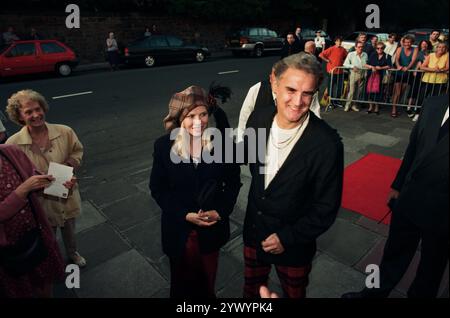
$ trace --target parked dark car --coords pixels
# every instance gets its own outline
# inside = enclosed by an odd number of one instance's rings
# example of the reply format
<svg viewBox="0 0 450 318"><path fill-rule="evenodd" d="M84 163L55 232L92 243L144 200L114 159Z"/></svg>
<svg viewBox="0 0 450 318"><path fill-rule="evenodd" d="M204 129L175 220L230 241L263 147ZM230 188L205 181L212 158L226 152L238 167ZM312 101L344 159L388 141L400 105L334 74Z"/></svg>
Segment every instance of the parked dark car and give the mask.
<svg viewBox="0 0 450 318"><path fill-rule="evenodd" d="M248 28L244 28L230 31L226 38L226 49L231 50L234 56L238 56L244 53L256 57L261 57L266 52L272 51L280 52L284 44L284 40L275 31L262 27L252 27Z"/></svg>
<svg viewBox="0 0 450 318"><path fill-rule="evenodd" d="M196 45L187 43L178 37L170 35L153 35L148 37L144 37L134 41L124 48L123 60L127 64L135 64L144 65L147 67L152 67L160 63L167 62L190 61L194 61L200 63L205 61L210 55L209 49Z"/></svg>
<svg viewBox="0 0 450 318"><path fill-rule="evenodd" d="M310 29L306 28L308 29L302 29L301 34L302 38L305 42L308 41L314 41L314 40L316 36L316 31L319 29ZM331 38L326 32L321 30L321 36L325 38L326 48L328 48L334 45L334 43Z"/></svg>
<svg viewBox="0 0 450 318"><path fill-rule="evenodd" d="M405 34L411 34L415 36L415 44L419 44L422 40L429 40L429 38L431 34L434 29L428 28L418 28L416 29L412 29L407 31ZM441 32L439 39L439 40L443 41L447 41L448 39L448 29L435 29Z"/></svg>
<svg viewBox="0 0 450 318"><path fill-rule="evenodd" d="M26 41L15 41L11 44L0 48L0 77L50 72L55 72L61 76L69 76L74 68L78 65L79 61L74 51L64 44L56 40L28 40Z"/></svg>

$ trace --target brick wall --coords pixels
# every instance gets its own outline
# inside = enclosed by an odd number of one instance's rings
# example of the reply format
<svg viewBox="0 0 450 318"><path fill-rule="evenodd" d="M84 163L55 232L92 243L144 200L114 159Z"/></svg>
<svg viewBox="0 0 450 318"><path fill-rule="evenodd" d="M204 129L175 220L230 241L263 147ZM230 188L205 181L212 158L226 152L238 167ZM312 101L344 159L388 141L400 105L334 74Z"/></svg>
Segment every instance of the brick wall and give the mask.
<svg viewBox="0 0 450 318"><path fill-rule="evenodd" d="M168 33L179 36L188 41L195 41L199 44L208 47L212 52L224 50L226 32L232 27L239 27L239 25L211 23L204 23L200 20L184 18L145 16L138 13L123 15L84 16L82 12L80 23L80 29L66 29L65 24L66 15L52 15L36 14L30 15L0 14L0 31L4 32L9 25L13 26L19 36L27 35L32 26L47 38L53 38L61 40L74 49L83 63L104 61L105 42L109 32L113 31L121 46L143 35L145 27L156 24L162 33ZM272 21L263 25L280 32L285 32L291 28L289 21Z"/></svg>

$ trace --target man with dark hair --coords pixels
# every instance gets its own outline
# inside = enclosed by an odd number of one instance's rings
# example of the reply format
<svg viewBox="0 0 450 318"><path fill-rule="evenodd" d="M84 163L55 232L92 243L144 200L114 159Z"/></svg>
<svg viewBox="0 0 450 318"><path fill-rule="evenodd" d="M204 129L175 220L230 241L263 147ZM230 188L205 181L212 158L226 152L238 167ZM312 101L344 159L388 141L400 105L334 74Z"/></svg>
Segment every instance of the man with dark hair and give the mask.
<svg viewBox="0 0 450 318"><path fill-rule="evenodd" d="M274 82L272 86L276 97L276 109L268 112L266 107L256 108L247 123L247 128L253 128L258 138L268 138L267 142L256 145L256 152L264 154L265 161L250 164L252 179L243 231L245 264L245 276L244 297L258 298L260 287L267 284L272 265L275 265L285 296L291 298L301 298L305 297L312 260L316 252L316 239L334 223L341 202L343 171L343 145L337 132L312 113L309 108L322 80L322 67L314 56L302 52L290 56L274 64Z"/></svg>
<svg viewBox="0 0 450 318"><path fill-rule="evenodd" d="M294 33L289 32L286 37L286 41L281 51L281 58L284 58L293 54L299 53L301 50L299 44L295 39Z"/></svg>
<svg viewBox="0 0 450 318"><path fill-rule="evenodd" d="M342 37L338 36L335 39L335 45L327 49L320 53L319 58L320 58L327 63L326 68L328 75L328 91L329 95L333 98L341 98L344 81L344 73L342 67L348 53L342 46Z"/></svg>
<svg viewBox="0 0 450 318"><path fill-rule="evenodd" d="M380 288L373 289L365 288L361 292L344 294L342 298L382 298L387 297L400 281L411 262L421 241L421 257L414 281L408 291L408 298L433 298L437 296L440 283L448 261L449 223L449 129L448 123L449 111L449 95L430 97L424 103L421 116L412 131L407 149L401 166L394 181L391 186L392 190L388 197L392 211L392 218L388 236L380 266Z"/></svg>
<svg viewBox="0 0 450 318"><path fill-rule="evenodd" d="M439 38L439 37L441 33L439 30L433 30L430 35L429 38L430 43L431 41L432 47L432 52L436 52L436 49L439 43L440 43Z"/></svg>

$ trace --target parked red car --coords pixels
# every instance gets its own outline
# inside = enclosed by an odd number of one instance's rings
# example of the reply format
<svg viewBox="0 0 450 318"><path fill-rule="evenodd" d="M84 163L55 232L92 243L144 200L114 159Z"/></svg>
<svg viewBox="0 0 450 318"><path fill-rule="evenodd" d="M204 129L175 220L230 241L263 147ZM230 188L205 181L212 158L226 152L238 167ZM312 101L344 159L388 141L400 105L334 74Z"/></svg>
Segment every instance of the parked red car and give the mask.
<svg viewBox="0 0 450 318"><path fill-rule="evenodd" d="M69 76L74 68L78 65L78 59L74 51L64 44L56 40L30 40L28 41L16 41L11 44L0 49L0 77L48 72L55 72L61 76Z"/></svg>

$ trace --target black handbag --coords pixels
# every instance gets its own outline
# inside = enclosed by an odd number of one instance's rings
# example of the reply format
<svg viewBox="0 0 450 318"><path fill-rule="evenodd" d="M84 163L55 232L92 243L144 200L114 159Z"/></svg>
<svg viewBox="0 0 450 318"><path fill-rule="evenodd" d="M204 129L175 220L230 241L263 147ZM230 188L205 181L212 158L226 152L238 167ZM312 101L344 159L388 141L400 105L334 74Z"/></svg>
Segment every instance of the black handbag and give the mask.
<svg viewBox="0 0 450 318"><path fill-rule="evenodd" d="M3 247L0 248L0 267L9 275L15 277L19 277L31 271L43 262L48 257L48 250L44 243L41 232L42 229L37 220L36 213L30 198L28 198L29 203L35 220L36 220L37 227L30 230L20 237L16 243L12 245ZM3 155L13 166L20 176L20 174L15 166L7 156Z"/></svg>

